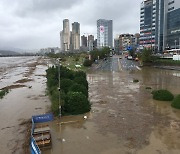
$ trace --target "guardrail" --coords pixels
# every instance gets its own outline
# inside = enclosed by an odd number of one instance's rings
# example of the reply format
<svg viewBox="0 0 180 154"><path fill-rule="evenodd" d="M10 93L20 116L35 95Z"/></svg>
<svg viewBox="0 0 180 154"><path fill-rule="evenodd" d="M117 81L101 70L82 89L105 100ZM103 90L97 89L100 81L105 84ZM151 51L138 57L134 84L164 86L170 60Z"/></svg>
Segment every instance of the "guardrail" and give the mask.
<svg viewBox="0 0 180 154"><path fill-rule="evenodd" d="M42 123L50 121L54 120L53 119L53 114L51 113L46 114L33 116L32 117L32 122L31 137L30 146L31 150L31 154L41 154L41 151L36 142L33 136L35 125L35 123Z"/></svg>

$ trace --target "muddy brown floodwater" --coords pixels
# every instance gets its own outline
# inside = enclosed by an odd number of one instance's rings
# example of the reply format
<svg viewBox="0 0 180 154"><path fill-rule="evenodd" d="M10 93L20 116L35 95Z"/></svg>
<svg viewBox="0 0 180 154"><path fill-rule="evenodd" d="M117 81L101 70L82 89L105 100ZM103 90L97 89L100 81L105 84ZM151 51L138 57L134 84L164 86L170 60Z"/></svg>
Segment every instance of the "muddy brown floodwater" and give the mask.
<svg viewBox="0 0 180 154"><path fill-rule="evenodd" d="M162 88L170 90L175 95L180 93L180 72L174 71L151 68L144 68L140 71L121 71L117 72L103 71L91 71L88 73L89 89L89 98L92 105L92 109L90 113L86 114L87 119L82 118L85 115L64 117L59 121L63 122L60 126L58 120L52 123L51 122L52 142L52 149L43 151L44 154L122 154L180 154L180 111L171 107L170 102L153 101L151 94L151 90L145 89L150 86L153 90ZM141 82L133 83L133 79L137 79Z"/></svg>
<svg viewBox="0 0 180 154"><path fill-rule="evenodd" d="M45 94L46 94L46 76L45 78L46 72L48 59L40 57L0 57L0 89L5 89L3 88L9 89L9 93L2 99L0 101L0 154L26 154L30 153L29 150L29 140L31 124L31 119L32 115L45 113L49 110L50 102L48 98Z"/></svg>
<svg viewBox="0 0 180 154"><path fill-rule="evenodd" d="M180 154L180 111L171 107L170 102L164 102L152 100L151 91L145 88L150 86L152 90L161 88L170 90L174 94L180 94L180 72L176 71L151 68L143 68L142 70L110 72L112 71L88 71L89 93L89 99L92 104L92 108L91 112L84 115L74 116L68 116L57 119L50 123L52 138L52 149L43 149L42 154ZM49 60L38 57L30 57L23 59L15 60L12 65L5 65L1 70L0 88L8 87L13 89L0 101L0 138L4 140L0 140L0 153L15 153L19 154L24 152L22 146L25 140L26 128L23 124L27 124L30 117L35 114L40 114L48 111L48 107L50 103L48 98L45 94L46 85L45 72L47 66L43 65ZM132 79L138 79L140 82L134 84ZM87 119L83 118L87 115Z"/></svg>

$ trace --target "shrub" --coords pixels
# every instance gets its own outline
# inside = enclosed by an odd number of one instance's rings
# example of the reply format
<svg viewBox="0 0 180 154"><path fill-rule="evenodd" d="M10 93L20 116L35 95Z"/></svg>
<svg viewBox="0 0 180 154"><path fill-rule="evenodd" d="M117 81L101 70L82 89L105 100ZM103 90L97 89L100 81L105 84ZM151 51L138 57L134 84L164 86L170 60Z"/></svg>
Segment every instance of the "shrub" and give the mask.
<svg viewBox="0 0 180 154"><path fill-rule="evenodd" d="M82 71L78 71L74 73L74 78L78 77L82 77L86 79L86 73Z"/></svg>
<svg viewBox="0 0 180 154"><path fill-rule="evenodd" d="M152 91L153 97L153 99L163 101L172 101L174 97L172 93L167 90L154 90L156 91Z"/></svg>
<svg viewBox="0 0 180 154"><path fill-rule="evenodd" d="M78 84L76 83L72 85L69 89L69 91L76 92L82 92L87 98L88 96L88 91L84 85Z"/></svg>
<svg viewBox="0 0 180 154"><path fill-rule="evenodd" d="M63 78L67 78L73 80L74 76L74 71L71 70L65 67L61 66L60 69L60 77Z"/></svg>
<svg viewBox="0 0 180 154"><path fill-rule="evenodd" d="M171 106L175 108L180 109L180 94L176 96L173 101L171 105Z"/></svg>
<svg viewBox="0 0 180 154"><path fill-rule="evenodd" d="M153 88L149 87L146 87L146 89L148 89L149 90Z"/></svg>
<svg viewBox="0 0 180 154"><path fill-rule="evenodd" d="M66 93L67 93L69 88L73 85L74 82L72 80L68 79L63 79L60 81L60 85L61 89L62 90Z"/></svg>
<svg viewBox="0 0 180 154"><path fill-rule="evenodd" d="M81 76L79 77L74 78L74 82L76 82L76 83L84 85L86 88L87 90L88 88L88 83L86 79L87 78L85 78Z"/></svg>
<svg viewBox="0 0 180 154"><path fill-rule="evenodd" d="M9 92L8 89L4 89L6 90L1 90L0 93L0 99L1 99Z"/></svg>
<svg viewBox="0 0 180 154"><path fill-rule="evenodd" d="M85 59L83 65L86 67L90 67L92 65L92 61L88 59Z"/></svg>
<svg viewBox="0 0 180 154"><path fill-rule="evenodd" d="M140 81L138 79L134 79L133 82L136 83Z"/></svg>
<svg viewBox="0 0 180 154"><path fill-rule="evenodd" d="M85 113L90 111L91 106L86 96L80 92L68 92L68 94L67 94L65 103L63 107L63 112L74 115L81 114Z"/></svg>

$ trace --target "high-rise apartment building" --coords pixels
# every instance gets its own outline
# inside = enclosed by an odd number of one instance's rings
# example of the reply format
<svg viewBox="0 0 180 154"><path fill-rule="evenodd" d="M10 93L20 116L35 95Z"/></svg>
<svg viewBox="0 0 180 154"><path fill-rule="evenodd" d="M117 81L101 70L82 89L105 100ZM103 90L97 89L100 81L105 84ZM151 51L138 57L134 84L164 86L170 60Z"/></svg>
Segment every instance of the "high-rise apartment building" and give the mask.
<svg viewBox="0 0 180 154"><path fill-rule="evenodd" d="M72 31L70 31L69 19L68 21L68 19L64 19L63 22L63 29L60 33L60 41L61 51L64 52L71 51L69 52L76 50L80 50L80 24L78 22L74 22L72 25Z"/></svg>
<svg viewBox="0 0 180 154"><path fill-rule="evenodd" d="M87 47L87 37L83 35L82 37L81 35L81 46L83 47Z"/></svg>
<svg viewBox="0 0 180 154"><path fill-rule="evenodd" d="M80 50L80 24L78 22L74 22L73 24L72 22L72 49L75 50Z"/></svg>
<svg viewBox="0 0 180 154"><path fill-rule="evenodd" d="M101 19L97 20L97 46L98 48L107 47L111 47L112 49L113 45L113 21L111 20L110 20Z"/></svg>
<svg viewBox="0 0 180 154"><path fill-rule="evenodd" d="M178 0L145 0L141 3L140 20L140 47L143 48L143 47L148 48L152 48L154 52L163 52L164 49L168 47L169 48L173 48L177 47L177 44L179 44L180 29L180 1Z"/></svg>
<svg viewBox="0 0 180 154"><path fill-rule="evenodd" d="M70 33L69 20L68 19L64 19L63 22L63 33L62 31L63 35L63 42L62 45L63 43L62 47L63 45L63 50L66 51L68 51L70 46Z"/></svg>
<svg viewBox="0 0 180 154"><path fill-rule="evenodd" d="M88 35L88 50L91 51L95 48L92 46L94 46L93 42L94 44L94 35Z"/></svg>

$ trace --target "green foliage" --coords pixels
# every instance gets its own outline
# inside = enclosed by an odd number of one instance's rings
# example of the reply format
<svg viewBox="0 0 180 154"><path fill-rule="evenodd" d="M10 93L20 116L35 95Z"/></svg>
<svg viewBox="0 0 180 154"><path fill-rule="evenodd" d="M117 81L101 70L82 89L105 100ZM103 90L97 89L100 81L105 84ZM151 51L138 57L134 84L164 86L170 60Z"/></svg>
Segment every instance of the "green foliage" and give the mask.
<svg viewBox="0 0 180 154"><path fill-rule="evenodd" d="M172 101L174 98L173 94L167 90L162 90L164 89L160 90L156 90L152 91L153 97L153 99L163 101Z"/></svg>
<svg viewBox="0 0 180 154"><path fill-rule="evenodd" d="M74 77L74 71L70 70L65 67L61 66L60 69L60 74L61 78L67 78L72 80Z"/></svg>
<svg viewBox="0 0 180 154"><path fill-rule="evenodd" d="M64 112L67 113L74 115L81 114L85 113L90 111L91 107L90 103L85 95L80 92L69 92L66 97L66 102L63 107L64 108Z"/></svg>
<svg viewBox="0 0 180 154"><path fill-rule="evenodd" d="M72 80L68 79L63 79L60 81L60 86L62 91L63 90L66 94L68 92L70 87L71 87L74 82Z"/></svg>
<svg viewBox="0 0 180 154"><path fill-rule="evenodd" d="M10 91L7 89L3 90L1 90L0 93L0 99L1 99Z"/></svg>
<svg viewBox="0 0 180 154"><path fill-rule="evenodd" d="M88 99L88 91L84 85L78 84L76 83L72 85L69 89L69 91L76 92L82 92Z"/></svg>
<svg viewBox="0 0 180 154"><path fill-rule="evenodd" d="M175 108L180 109L180 94L176 96L173 101L171 105L171 106Z"/></svg>
<svg viewBox="0 0 180 154"><path fill-rule="evenodd" d="M80 77L76 77L74 78L74 82L76 82L76 83L84 85L86 88L87 90L88 88L88 83L86 79L87 78L85 78L81 76Z"/></svg>
<svg viewBox="0 0 180 154"><path fill-rule="evenodd" d="M93 61L94 61L98 59L99 56L99 59L102 59L107 57L110 53L110 48L106 47L105 47L100 50L94 50L90 52L92 62Z"/></svg>
<svg viewBox="0 0 180 154"><path fill-rule="evenodd" d="M160 65L165 65L176 66L180 66L180 61L176 61L171 59L156 59L155 62L155 64Z"/></svg>
<svg viewBox="0 0 180 154"><path fill-rule="evenodd" d="M59 103L62 107L62 113L63 115L68 114L79 114L84 113L90 110L90 105L88 99L88 83L86 79L86 73L82 71L77 71L70 70L65 67L61 66L60 69L60 75L61 79L60 81L61 91L59 92L58 88L59 80L58 71L59 67L52 67L47 70L47 83L48 91L50 96L51 102L52 103L51 108L54 114L57 115L59 114ZM76 93L73 96L68 93ZM73 99L76 101L74 106L73 103ZM73 105L71 106L67 105L71 103ZM60 95L60 103L59 100L59 93ZM73 97L77 96L77 99ZM78 101L79 99L79 103L78 105Z"/></svg>
<svg viewBox="0 0 180 154"><path fill-rule="evenodd" d="M76 71L78 72L74 72L74 78L79 77L84 77L82 78L86 79L86 73L82 71Z"/></svg>
<svg viewBox="0 0 180 154"><path fill-rule="evenodd" d="M142 52L142 56L141 57L143 62L151 62L152 61L151 57L152 53L151 49L148 49L144 48L144 50Z"/></svg>
<svg viewBox="0 0 180 154"><path fill-rule="evenodd" d="M88 59L85 59L83 63L84 66L86 67L90 67L92 65L92 61Z"/></svg>
<svg viewBox="0 0 180 154"><path fill-rule="evenodd" d="M140 81L138 79L134 79L133 82L136 83Z"/></svg>

